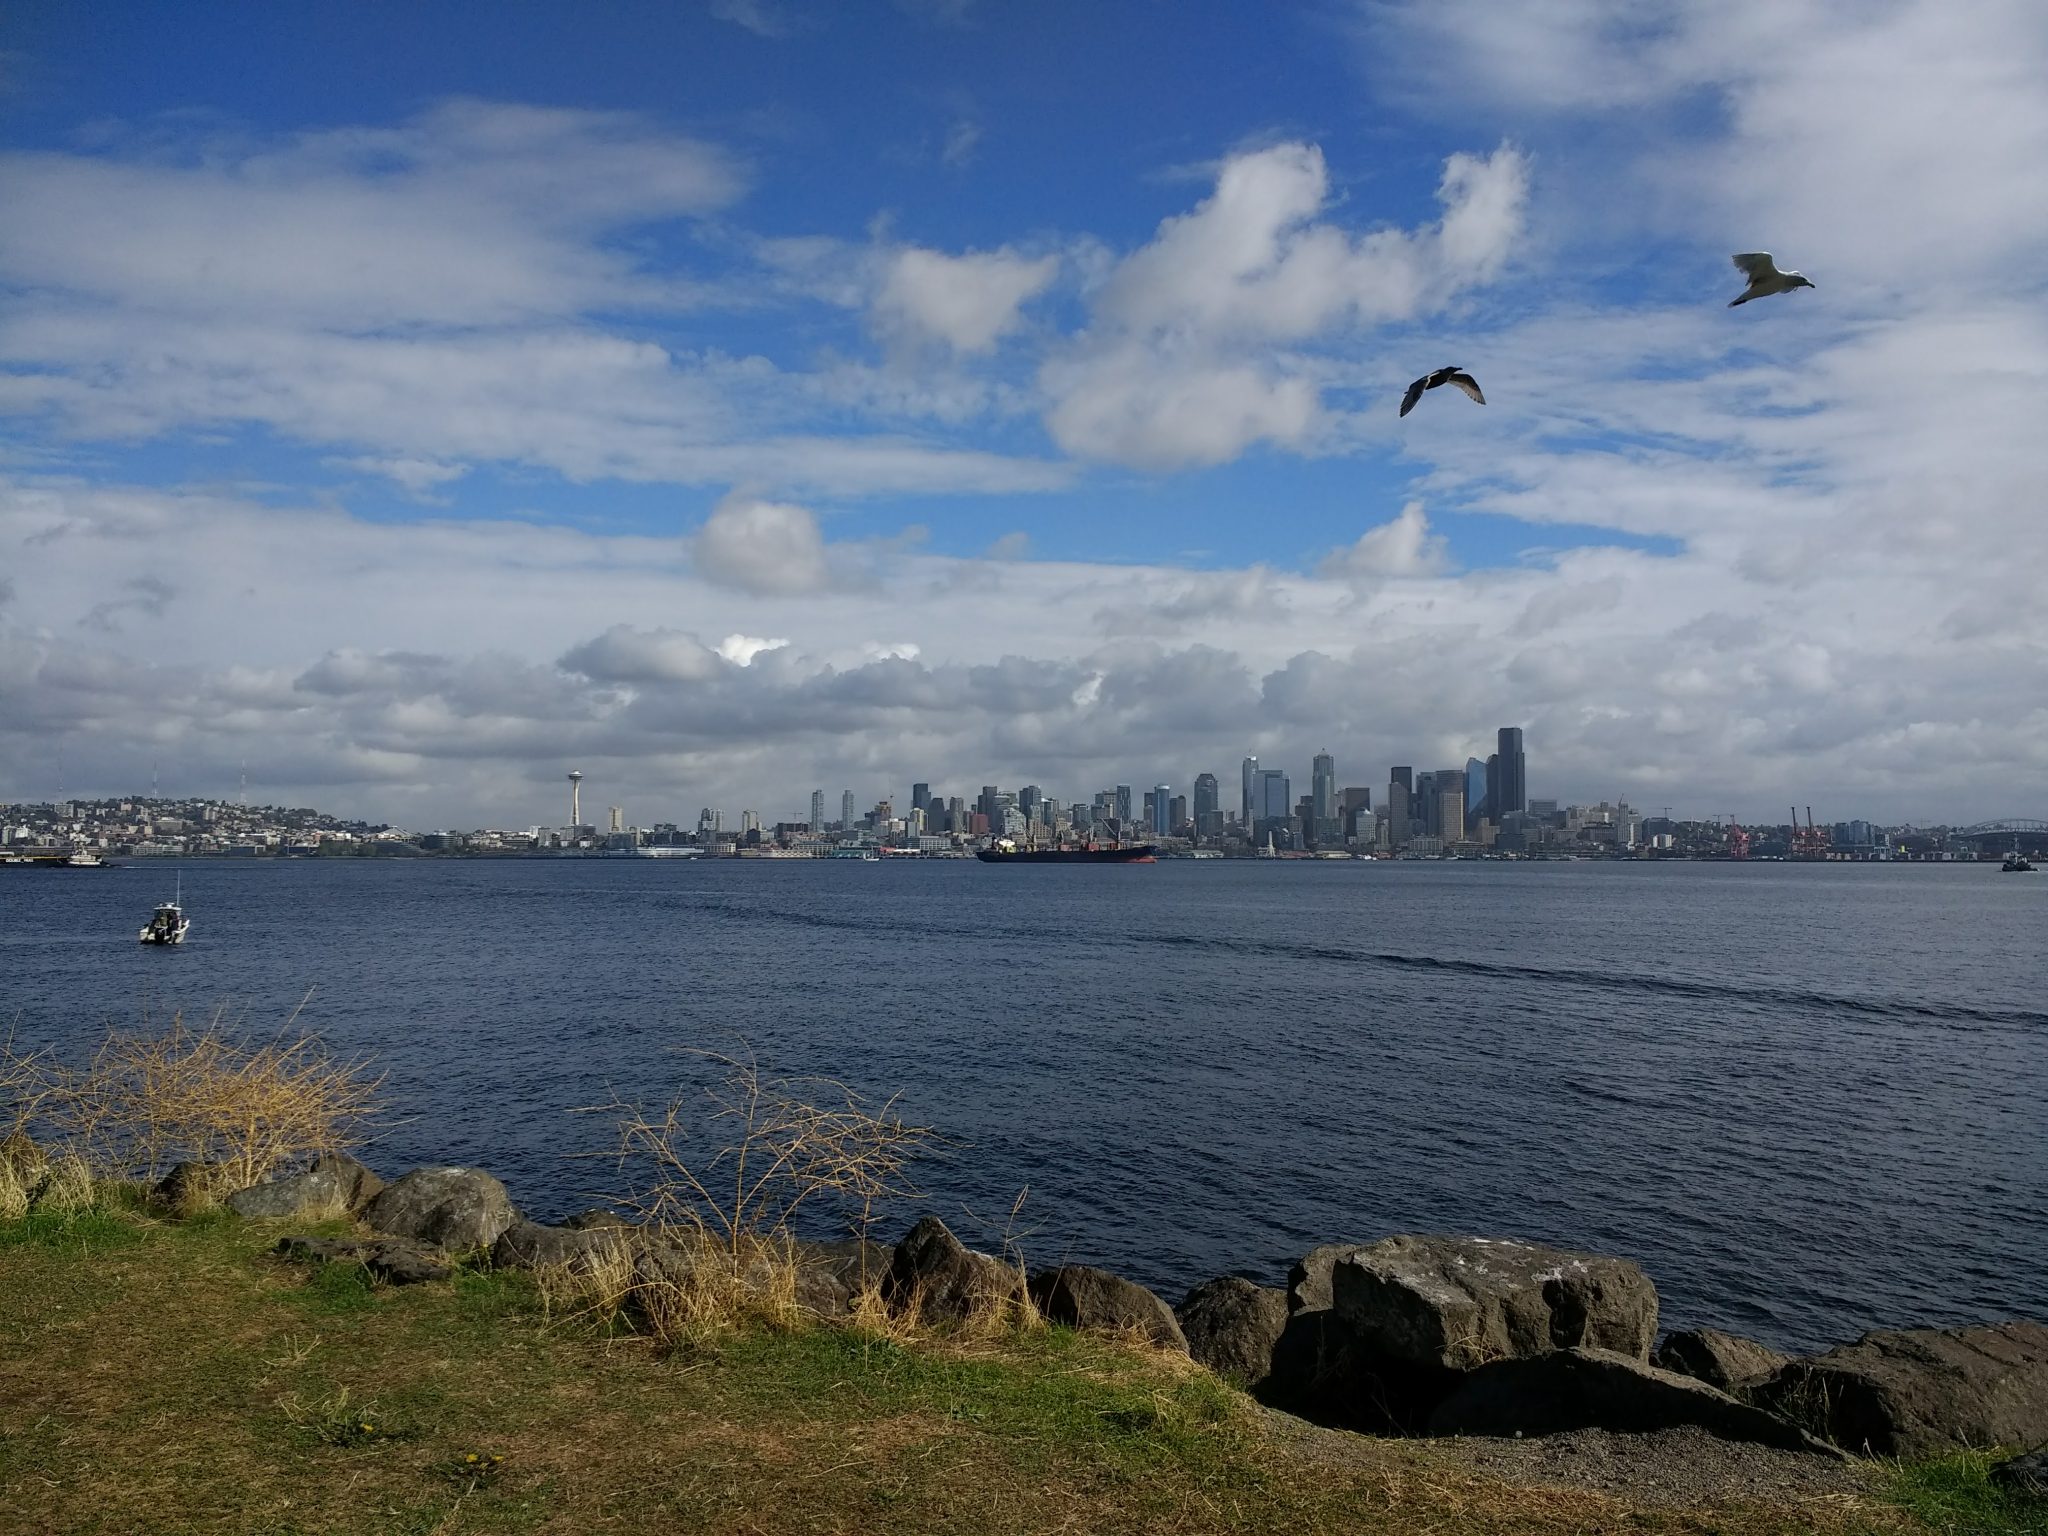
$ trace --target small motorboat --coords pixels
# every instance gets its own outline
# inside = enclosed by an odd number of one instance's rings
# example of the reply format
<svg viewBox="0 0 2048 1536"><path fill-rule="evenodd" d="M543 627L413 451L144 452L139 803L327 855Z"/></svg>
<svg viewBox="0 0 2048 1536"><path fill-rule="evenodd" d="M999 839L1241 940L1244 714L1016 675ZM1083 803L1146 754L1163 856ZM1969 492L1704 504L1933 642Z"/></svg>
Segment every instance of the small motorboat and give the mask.
<svg viewBox="0 0 2048 1536"><path fill-rule="evenodd" d="M2001 867L2003 873L2035 872L2035 866L2024 857L2020 850L2018 837L2015 836L2010 850Z"/></svg>
<svg viewBox="0 0 2048 1536"><path fill-rule="evenodd" d="M145 944L162 945L177 945L183 942L191 926L190 921L181 910L181 882L178 893L172 901L158 905L149 922L139 932L140 941Z"/></svg>

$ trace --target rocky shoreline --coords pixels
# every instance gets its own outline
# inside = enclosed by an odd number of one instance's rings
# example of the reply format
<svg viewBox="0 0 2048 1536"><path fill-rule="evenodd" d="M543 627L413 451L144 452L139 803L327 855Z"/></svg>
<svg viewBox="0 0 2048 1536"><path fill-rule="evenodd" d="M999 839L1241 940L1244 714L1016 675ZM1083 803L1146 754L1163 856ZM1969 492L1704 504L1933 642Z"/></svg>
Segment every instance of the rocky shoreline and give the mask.
<svg viewBox="0 0 2048 1536"><path fill-rule="evenodd" d="M1414 1235L1318 1246L1294 1265L1283 1288L1226 1275L1197 1286L1176 1306L1107 1270L1069 1264L1032 1272L964 1246L935 1215L922 1218L895 1244L787 1240L797 1306L826 1319L845 1317L868 1288L889 1308L941 1322L1029 1304L1051 1323L1132 1334L1217 1372L1268 1405L1324 1426L1380 1434L1522 1438L1596 1431L1698 1430L1722 1440L1834 1458L1848 1454L1908 1459L1997 1447L2029 1452L2048 1444L2048 1325L2015 1319L1962 1328L1881 1330L1811 1358L1789 1358L1758 1343L1706 1328L1659 1335L1656 1285L1634 1261L1500 1239ZM221 1203L246 1218L289 1221L346 1212L369 1234L342 1239L284 1236L278 1250L299 1261L357 1261L393 1284L445 1279L458 1256L484 1254L501 1269L586 1268L605 1255L629 1264L634 1285L674 1282L725 1249L696 1235L640 1229L615 1212L592 1211L555 1227L525 1220L500 1182L478 1168L420 1167L387 1184L351 1158L323 1157L305 1172L227 1194ZM158 1188L174 1202L183 1169Z"/></svg>
<svg viewBox="0 0 2048 1536"><path fill-rule="evenodd" d="M292 1262L354 1262L393 1285L448 1280L459 1261L486 1256L494 1268L588 1274L610 1265L624 1301L701 1279L713 1265L738 1288L781 1286L794 1308L830 1322L872 1305L941 1325L1034 1310L1050 1323L1121 1334L1192 1359L1272 1408L1329 1429L1387 1435L1525 1440L1596 1433L1706 1435L1721 1443L1838 1460L1856 1455L1915 1460L1961 1451L2012 1450L2001 1476L2032 1493L2048 1492L2048 1324L2014 1319L1961 1328L1883 1330L1803 1359L1710 1328L1659 1334L1657 1288L1636 1262L1505 1239L1409 1234L1315 1247L1294 1265L1283 1288L1225 1275L1196 1286L1177 1306L1109 1271L1074 1263L1032 1271L965 1247L937 1216L924 1216L895 1244L774 1238L731 1246L696 1232L644 1227L603 1209L550 1226L524 1219L501 1182L480 1168L418 1167L388 1183L348 1156L323 1156L301 1172L222 1193L214 1170L181 1163L151 1191L167 1210L189 1209L199 1189L244 1219L293 1223L348 1216L357 1232L340 1238L287 1233L274 1246Z"/></svg>

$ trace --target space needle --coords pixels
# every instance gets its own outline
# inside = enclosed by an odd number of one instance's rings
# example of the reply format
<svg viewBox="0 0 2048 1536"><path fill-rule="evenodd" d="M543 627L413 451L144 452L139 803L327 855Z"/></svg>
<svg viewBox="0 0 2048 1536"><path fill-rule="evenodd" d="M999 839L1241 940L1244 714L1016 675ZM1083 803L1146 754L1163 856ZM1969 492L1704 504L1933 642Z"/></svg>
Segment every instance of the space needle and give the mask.
<svg viewBox="0 0 2048 1536"><path fill-rule="evenodd" d="M572 813L570 826L581 827L580 806L580 783L584 776L581 771L571 770L566 776L571 785L571 801Z"/></svg>

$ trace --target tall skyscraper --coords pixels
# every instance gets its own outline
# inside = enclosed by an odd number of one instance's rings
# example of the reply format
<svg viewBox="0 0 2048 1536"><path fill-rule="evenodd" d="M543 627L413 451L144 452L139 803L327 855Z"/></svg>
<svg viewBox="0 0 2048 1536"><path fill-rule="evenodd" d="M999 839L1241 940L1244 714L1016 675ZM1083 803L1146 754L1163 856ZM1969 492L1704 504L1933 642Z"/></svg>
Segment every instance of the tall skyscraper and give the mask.
<svg viewBox="0 0 2048 1536"><path fill-rule="evenodd" d="M911 805L913 809L920 811L926 811L931 804L930 783L920 782L912 785Z"/></svg>
<svg viewBox="0 0 2048 1536"><path fill-rule="evenodd" d="M842 792L842 807L841 826L844 831L853 831L855 824L855 802L853 792L848 788Z"/></svg>
<svg viewBox="0 0 2048 1536"><path fill-rule="evenodd" d="M1254 785L1254 823L1272 820L1287 822L1292 820L1293 812L1291 786L1287 775L1281 770L1259 770Z"/></svg>
<svg viewBox="0 0 2048 1536"><path fill-rule="evenodd" d="M1211 815L1219 810L1219 784L1215 774L1204 772L1196 777L1193 790L1192 811L1197 827L1206 830L1205 815Z"/></svg>
<svg viewBox="0 0 2048 1536"><path fill-rule="evenodd" d="M1041 806L1044 798L1041 788L1035 785L1027 785L1017 793L1017 807L1023 814L1027 823L1035 823L1042 820Z"/></svg>
<svg viewBox="0 0 2048 1536"><path fill-rule="evenodd" d="M1474 828L1478 820L1487 815L1486 800L1488 787L1486 763L1476 757L1468 757L1465 770L1467 830Z"/></svg>
<svg viewBox="0 0 2048 1536"><path fill-rule="evenodd" d="M1397 766L1392 769L1387 799L1389 848L1397 852L1406 845L1412 835L1410 799L1412 784L1412 771L1410 767Z"/></svg>
<svg viewBox="0 0 2048 1536"><path fill-rule="evenodd" d="M1497 794L1488 796L1493 805L1493 819L1498 823L1508 815L1527 809L1526 763L1523 746L1523 733L1520 728L1504 727L1497 732Z"/></svg>
<svg viewBox="0 0 2048 1536"><path fill-rule="evenodd" d="M1115 792L1115 813L1120 827L1129 828L1133 823L1133 797L1131 785L1117 785Z"/></svg>
<svg viewBox="0 0 2048 1536"><path fill-rule="evenodd" d="M817 789L812 792L810 803L809 829L812 836L822 835L825 823L823 789Z"/></svg>
<svg viewBox="0 0 2048 1536"><path fill-rule="evenodd" d="M1242 777L1241 817L1244 826L1248 833L1254 819L1254 782L1259 769L1257 756L1247 756L1242 762Z"/></svg>
<svg viewBox="0 0 2048 1536"><path fill-rule="evenodd" d="M1463 774L1454 772L1450 774L1439 773L1436 777L1437 792L1436 835L1448 844L1462 841L1465 835L1465 782Z"/></svg>
<svg viewBox="0 0 2048 1536"><path fill-rule="evenodd" d="M1170 815L1172 797L1170 785L1158 784L1151 792L1152 811L1151 830L1156 836L1167 836L1172 830Z"/></svg>
<svg viewBox="0 0 2048 1536"><path fill-rule="evenodd" d="M1319 822L1336 817L1336 801L1337 787L1333 756L1326 751L1315 755L1312 761L1312 778L1311 793L1313 818Z"/></svg>
<svg viewBox="0 0 2048 1536"><path fill-rule="evenodd" d="M993 785L984 785L976 805L977 812L988 818L992 827L1000 827L999 786Z"/></svg>

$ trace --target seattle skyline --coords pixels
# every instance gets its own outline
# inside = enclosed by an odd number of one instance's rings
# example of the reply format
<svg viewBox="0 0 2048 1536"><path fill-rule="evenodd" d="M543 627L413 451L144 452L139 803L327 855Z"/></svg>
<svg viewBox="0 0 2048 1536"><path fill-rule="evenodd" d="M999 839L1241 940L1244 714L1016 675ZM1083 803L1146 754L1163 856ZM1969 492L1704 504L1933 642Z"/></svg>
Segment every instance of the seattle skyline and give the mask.
<svg viewBox="0 0 2048 1536"><path fill-rule="evenodd" d="M0 800L237 788L403 825L552 822L571 765L611 804L804 807L817 785L1169 784L1255 756L1313 778L1313 756L1437 771L1489 753L1488 722L1520 721L1556 797L1776 821L1792 803L1890 822L2034 814L2048 765L2048 634L2032 423L2048 413L2047 211L2029 192L2048 146L2048 17L2028 5L1672 4L1648 19L1590 0L1523 16L1476 4L1343 3L1296 12L909 3L872 12L763 0L642 15L531 7L482 31L457 11L390 20L323 3L273 15L225 5L12 9L0 25L0 555ZM1729 310L1732 252L1769 249L1816 289ZM1486 381L1479 407L1397 413L1408 380L1456 362Z"/></svg>

